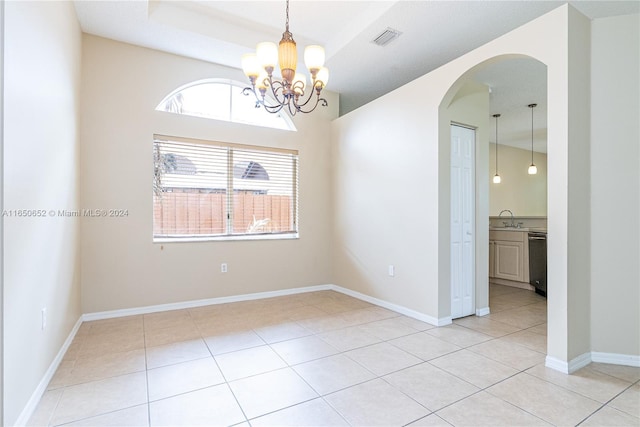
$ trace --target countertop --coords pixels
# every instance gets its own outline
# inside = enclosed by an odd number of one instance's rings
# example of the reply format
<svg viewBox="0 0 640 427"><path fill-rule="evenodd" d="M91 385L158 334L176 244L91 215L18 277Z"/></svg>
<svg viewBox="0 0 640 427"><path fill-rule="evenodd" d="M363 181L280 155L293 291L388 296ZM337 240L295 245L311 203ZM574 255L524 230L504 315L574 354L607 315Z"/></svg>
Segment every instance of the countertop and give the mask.
<svg viewBox="0 0 640 427"><path fill-rule="evenodd" d="M534 227L524 227L520 228L510 227L489 227L490 232L491 231L500 231L521 232L527 232L531 231L534 232L547 233L547 229L546 228Z"/></svg>

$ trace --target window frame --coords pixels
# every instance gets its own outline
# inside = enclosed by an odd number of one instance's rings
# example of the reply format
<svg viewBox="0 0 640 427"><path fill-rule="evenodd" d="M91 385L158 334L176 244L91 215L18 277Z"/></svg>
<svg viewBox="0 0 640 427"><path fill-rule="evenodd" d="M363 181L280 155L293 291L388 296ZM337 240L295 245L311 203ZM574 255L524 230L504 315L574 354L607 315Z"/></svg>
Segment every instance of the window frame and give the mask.
<svg viewBox="0 0 640 427"><path fill-rule="evenodd" d="M152 243L171 243L190 242L223 241L272 240L291 240L299 239L299 168L300 162L298 150L266 146L258 146L200 139L153 134L153 175L154 182L151 201L152 205ZM189 235L168 236L155 234L155 209L157 164L154 144L159 142L173 142L229 149L226 159L226 174L225 179L227 183L225 187L227 224L225 234ZM233 158L233 150L246 151L256 151L271 154L291 155L294 161L291 199L291 219L293 226L293 230L288 232L267 233L232 233L234 217L234 204L233 171L234 167Z"/></svg>
<svg viewBox="0 0 640 427"><path fill-rule="evenodd" d="M240 94L247 84L232 79L222 78L209 78L193 81L181 86L172 91L163 98L154 110L162 113L166 113L174 115L201 118L200 119L221 121L278 130L296 132L297 130L292 118L283 108L277 115L283 120L287 127L286 129L273 126L269 126L249 120L234 120L233 107L233 97L232 90L238 89ZM201 85L207 84L220 84L229 86L230 96L228 103L229 113L229 118L215 118L202 115L198 115L168 111L163 107L169 100L184 90ZM266 98L275 102L267 92ZM260 108L260 111L266 114L263 108Z"/></svg>

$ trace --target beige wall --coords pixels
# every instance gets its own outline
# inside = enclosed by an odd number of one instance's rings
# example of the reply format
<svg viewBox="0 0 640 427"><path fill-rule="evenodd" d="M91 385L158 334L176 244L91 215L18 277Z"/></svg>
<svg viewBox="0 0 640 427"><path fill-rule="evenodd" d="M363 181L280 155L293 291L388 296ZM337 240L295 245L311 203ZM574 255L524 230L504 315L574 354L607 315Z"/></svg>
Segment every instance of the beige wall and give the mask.
<svg viewBox="0 0 640 427"><path fill-rule="evenodd" d="M540 59L549 66L549 232L549 277L554 289L549 298L549 355L566 362L588 350L637 356L640 352L640 272L637 261L640 257L640 160L638 118L638 16L609 18L590 23L566 5L329 124L337 110L337 97L331 95L329 112L295 118L299 131L294 133L169 115L152 110L168 92L191 81L215 76L244 80L240 71L90 36L82 36L81 151L78 147L77 123L81 38L71 3L7 2L6 7L4 161L4 209L124 208L130 212L126 219L74 219L54 217L4 220L4 391L4 424L14 424L81 312L91 312L298 287L332 282L410 308L438 321L449 315L448 149L451 119L486 128L490 118L468 118L455 96L476 65L518 52ZM154 133L300 149L301 239L292 241L215 242L158 245L151 242L151 140ZM489 151L482 131L477 154L478 212L489 212ZM623 219L625 233L615 234L609 226L613 206ZM483 236L477 235L477 262L487 256ZM48 308L48 327L40 331L40 308ZM396 277L387 277L387 264L396 265ZM219 274L219 263L229 263L229 274ZM468 95L484 106L484 94ZM487 217L475 219L479 233ZM414 209L397 209L409 199ZM592 75L583 71L590 59Z"/></svg>
<svg viewBox="0 0 640 427"><path fill-rule="evenodd" d="M550 213L549 230L555 237L549 240L549 283L555 287L550 297L549 319L556 327L549 332L549 361L559 361L558 369L564 369L570 360L589 350L589 341L584 339L584 331L588 331L588 321L583 312L567 313L569 288L583 289L583 277L576 262L569 264L569 252L581 253L589 248L578 234L589 235L582 217L583 189L575 188L576 197L569 197L569 184L588 186L588 172L584 168L585 159L580 156L569 158L569 147L584 146L584 135L578 128L589 122L589 114L576 105L584 100L577 91L585 90L584 59L579 53L582 46L570 34L575 31L582 37L584 24L590 22L565 5L336 120L333 127L334 159L336 172L335 249L334 257L338 284L409 307L437 319L446 319L450 312L449 155L448 121L443 111L470 73L480 64L519 54L536 58L547 65L549 116L548 134L549 156L555 159L549 166L548 179L554 181L554 190L548 196ZM386 265L399 258L396 278L385 277ZM395 206L410 197L414 210L400 210ZM373 196L379 189L390 190L380 199ZM350 199L349 192L359 196Z"/></svg>
<svg viewBox="0 0 640 427"><path fill-rule="evenodd" d="M47 213L45 217L32 218L4 217L4 425L14 425L81 314L80 305L78 234L79 223L78 219L49 216L49 210L78 208L78 128L81 34L71 2L5 2L4 121L4 209L43 209ZM41 331L41 310L47 308L47 327Z"/></svg>
<svg viewBox="0 0 640 427"><path fill-rule="evenodd" d="M256 127L153 111L155 107L168 93L181 86L200 79L220 77L246 81L241 71L91 36L84 35L83 62L81 138L83 142L81 160L81 193L83 207L93 209L127 209L130 215L125 218L84 218L82 224L82 309L87 313L276 290L331 283L330 248L331 233L329 185L329 121L337 112L337 97L328 93L330 106L326 111L295 117L296 132ZM154 133L212 140L298 149L300 161L300 238L296 240L236 241L154 244L152 240L152 139ZM228 273L220 273L221 262L228 263Z"/></svg>
<svg viewBox="0 0 640 427"><path fill-rule="evenodd" d="M640 356L640 137L640 87L638 79L640 72L640 14L593 20L592 24L591 127L591 239L592 249L590 263L591 283L592 351Z"/></svg>
<svg viewBox="0 0 640 427"><path fill-rule="evenodd" d="M534 152L534 162L538 169L538 173L534 175L529 175L527 169L531 162L531 151L500 144L499 143L498 156L499 173L502 179L500 184L489 183L490 203L489 216L496 216L504 209L509 209L517 216L547 216L547 157L545 153ZM490 143L489 168L491 178L495 173L495 143Z"/></svg>
<svg viewBox="0 0 640 427"><path fill-rule="evenodd" d="M566 289L566 305L567 333L572 338L567 341L567 353L569 361L589 352L591 348L590 335L591 320L590 315L590 274L584 263L589 261L591 251L590 232L590 129L590 32L591 22L571 6L568 16L568 41L567 106L568 124L566 137L568 142L561 146L562 154L555 150L549 150L549 155L554 163L553 167L557 167L556 157L567 161L566 170L561 173L566 176L566 181L550 175L550 198L559 194L567 195L567 205L553 205L563 211L566 207L568 221L563 225L567 231L567 280L571 283ZM548 238L551 242L556 238L550 225ZM553 222L558 216L558 211L551 211L549 216ZM567 191L560 190L558 186L567 184ZM553 228L558 231L557 222ZM549 258L554 255L550 251ZM553 290L549 288L548 295Z"/></svg>
<svg viewBox="0 0 640 427"><path fill-rule="evenodd" d="M433 273L438 271L437 232L432 226L436 218L433 209L437 194L437 168L433 163L438 154L426 133L420 133L421 125L433 127L433 118L425 113L424 96L418 96L409 84L341 117L333 122L332 131L334 178L334 278L338 285L415 310L438 321L437 295ZM386 267L391 264L395 266L395 277L388 276ZM429 94L428 90L420 88L417 93Z"/></svg>
<svg viewBox="0 0 640 427"><path fill-rule="evenodd" d="M4 367L4 340L0 338L0 422L5 421L3 408L4 404L4 380L3 382L4 375L3 371ZM0 34L2 34L2 43L0 43L0 69L4 70L4 46L5 24L4 12L5 6L5 2L0 2ZM0 118L0 140L4 141L4 78L0 78ZM3 287L4 286L0 285L0 331L4 331L3 321L4 323L4 304L3 300L4 296ZM4 151L0 149L0 187L4 189L4 172L3 161ZM0 237L4 242L4 221L0 221ZM0 196L0 209L4 210L4 199ZM4 257L4 246L0 243L0 256ZM4 283L4 275L1 282L0 283Z"/></svg>

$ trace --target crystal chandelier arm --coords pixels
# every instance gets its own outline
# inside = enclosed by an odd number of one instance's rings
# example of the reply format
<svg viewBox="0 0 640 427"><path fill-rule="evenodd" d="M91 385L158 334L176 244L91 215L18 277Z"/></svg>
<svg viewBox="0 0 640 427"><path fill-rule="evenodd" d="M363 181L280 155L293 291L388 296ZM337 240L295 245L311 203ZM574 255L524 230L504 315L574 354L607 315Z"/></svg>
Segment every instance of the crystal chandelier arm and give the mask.
<svg viewBox="0 0 640 427"><path fill-rule="evenodd" d="M266 89L259 89L260 97L255 89L255 85L254 85L250 87L245 87L241 92L246 96L253 93L256 99L255 107L258 108L262 105L269 113L276 113L282 109L285 104L280 104L276 98L277 105L271 105L265 102ZM271 92L276 93L280 89Z"/></svg>
<svg viewBox="0 0 640 427"><path fill-rule="evenodd" d="M303 104L298 104L297 102L298 96L288 96L284 94L285 86L280 82L277 81L270 85L272 95L275 97L276 105L271 105L266 102L266 89L259 89L261 96L259 96L255 89L255 85L243 89L242 94L247 95L253 93L256 98L256 109L261 105L270 113L276 113L283 109L286 106L289 112L293 117L297 112L305 113L309 113L315 110L319 104L325 107L329 105L326 99L320 97L320 92L316 89L316 99L311 109L303 109L311 100L313 96L313 92L310 93L309 96Z"/></svg>
<svg viewBox="0 0 640 427"><path fill-rule="evenodd" d="M284 104L274 105L274 106L263 104L264 107L266 111L267 111L270 113L276 113L283 109L285 105Z"/></svg>
<svg viewBox="0 0 640 427"><path fill-rule="evenodd" d="M289 110L293 116L297 113L295 112L309 113L315 110L319 104L326 107L328 103L325 98L321 98L319 94L317 94L316 102L313 104L313 108L311 108L307 110L303 110L303 107L307 104L308 104L312 96L310 95L306 102L301 105L297 104L294 100L294 108L295 110L293 112L291 106L289 106Z"/></svg>
<svg viewBox="0 0 640 427"><path fill-rule="evenodd" d="M295 103L298 110L302 111L301 108L305 106L310 102L312 97L315 91L317 98L316 104L313 109L308 112L313 111L317 105L320 100L324 101L323 106L328 105L326 100L324 98L320 98L320 94L323 88L323 83L313 78L312 84L309 95L306 101L302 104L298 103L298 99L304 96L304 92L301 92L300 95L295 97Z"/></svg>
<svg viewBox="0 0 640 427"><path fill-rule="evenodd" d="M305 83L300 80L296 80L298 81L294 81L291 85L291 89L294 93L296 98L304 96L305 84Z"/></svg>
<svg viewBox="0 0 640 427"><path fill-rule="evenodd" d="M254 107L259 108L261 104L263 104L262 100L259 98L255 90L255 86L251 86L253 87L245 87L242 91L243 95L247 96L253 93L256 99L256 103Z"/></svg>
<svg viewBox="0 0 640 427"><path fill-rule="evenodd" d="M271 89L271 94L276 103L282 104L281 100L280 102L280 97L285 98L286 98L285 93L286 86L281 82L279 81L273 81L270 77L269 82L269 86ZM281 95L280 96L277 94L281 93Z"/></svg>

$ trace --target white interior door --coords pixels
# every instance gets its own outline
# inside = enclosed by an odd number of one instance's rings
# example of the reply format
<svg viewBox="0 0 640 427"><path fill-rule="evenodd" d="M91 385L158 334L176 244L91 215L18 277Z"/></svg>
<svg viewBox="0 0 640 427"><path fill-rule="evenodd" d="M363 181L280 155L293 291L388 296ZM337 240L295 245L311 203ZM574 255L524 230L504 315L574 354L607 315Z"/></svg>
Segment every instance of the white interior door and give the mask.
<svg viewBox="0 0 640 427"><path fill-rule="evenodd" d="M452 318L464 317L475 313L475 256L474 251L475 219L475 130L470 128L457 125L451 125L451 305Z"/></svg>

